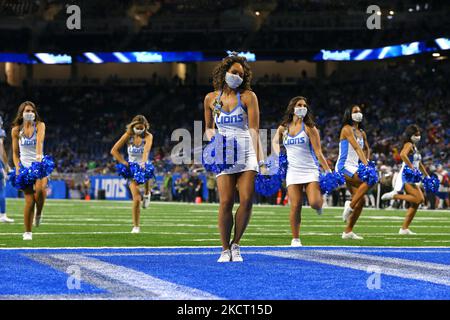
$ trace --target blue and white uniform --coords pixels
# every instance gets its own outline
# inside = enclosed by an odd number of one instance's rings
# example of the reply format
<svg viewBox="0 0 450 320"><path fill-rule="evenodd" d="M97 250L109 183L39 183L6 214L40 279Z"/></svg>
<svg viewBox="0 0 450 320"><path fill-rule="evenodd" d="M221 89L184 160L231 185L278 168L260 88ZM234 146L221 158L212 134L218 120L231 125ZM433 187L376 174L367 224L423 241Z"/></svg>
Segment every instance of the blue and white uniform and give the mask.
<svg viewBox="0 0 450 320"><path fill-rule="evenodd" d="M145 161L143 161L144 148L145 144L145 140L143 137L141 143L138 147L134 143L134 139L135 138L131 137L128 143L128 149L127 147L128 157L128 162L135 162L140 164L141 165L145 163Z"/></svg>
<svg viewBox="0 0 450 320"><path fill-rule="evenodd" d="M36 123L33 123L34 129L32 134L29 138L25 135L24 128L21 129L19 133L19 145L20 159L20 163L25 167L30 167L32 163L37 161L36 159L37 155L36 151L37 137L37 132Z"/></svg>
<svg viewBox="0 0 450 320"><path fill-rule="evenodd" d="M347 139L342 139L339 144L339 154L338 159L335 170L340 173L342 173L352 178L358 169L359 159L358 155L355 150L351 144ZM363 149L364 147L364 139L362 136L358 138L355 134L355 138L359 146ZM353 132L355 133L355 129L353 127Z"/></svg>
<svg viewBox="0 0 450 320"><path fill-rule="evenodd" d="M308 135L305 130L304 124L302 121L301 129L299 133L294 136L291 136L288 129L286 129L283 135L283 144L286 150L288 163L286 178L286 185L288 186L292 184L304 184L316 181L319 181L319 163L313 149Z"/></svg>
<svg viewBox="0 0 450 320"><path fill-rule="evenodd" d="M237 94L238 104L229 112L227 112L222 109L219 114L214 114L214 120L219 133L229 138L235 137L238 143L237 165L229 169L223 171L216 176L219 176L225 174L233 174L246 171L254 171L258 172L258 162L249 130L247 108L243 106L241 100L239 91ZM217 99L220 101L220 97L223 95L221 90Z"/></svg>
<svg viewBox="0 0 450 320"><path fill-rule="evenodd" d="M397 193L403 191L406 182L404 179L403 175L403 171L405 167L407 164L403 162L400 170L395 182L394 189ZM413 165L414 168L419 169L420 169L420 163L422 159L421 155L416 146L414 144L413 147L413 152L409 157L409 159Z"/></svg>

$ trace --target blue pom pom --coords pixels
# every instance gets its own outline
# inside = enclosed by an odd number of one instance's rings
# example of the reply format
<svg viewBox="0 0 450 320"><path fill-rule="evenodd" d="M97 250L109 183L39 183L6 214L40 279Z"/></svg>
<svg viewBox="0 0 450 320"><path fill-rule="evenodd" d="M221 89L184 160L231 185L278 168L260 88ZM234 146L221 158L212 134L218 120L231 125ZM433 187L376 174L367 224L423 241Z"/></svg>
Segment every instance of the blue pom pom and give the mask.
<svg viewBox="0 0 450 320"><path fill-rule="evenodd" d="M434 175L430 177L426 177L422 180L425 191L428 193L437 193L439 188L440 183L438 178Z"/></svg>
<svg viewBox="0 0 450 320"><path fill-rule="evenodd" d="M220 134L216 134L211 140L205 147L202 154L202 162L205 169L210 172L217 174L223 171L231 168L235 166L237 162L238 156L238 143L236 138L227 138Z"/></svg>
<svg viewBox="0 0 450 320"><path fill-rule="evenodd" d="M408 183L417 183L421 181L423 177L422 173L416 168L412 169L408 166L406 164L403 170L403 176L404 180Z"/></svg>
<svg viewBox="0 0 450 320"><path fill-rule="evenodd" d="M378 181L378 174L375 165L374 161L370 161L367 166L362 163L359 163L357 171L360 180L366 183L370 186L371 186L375 185Z"/></svg>
<svg viewBox="0 0 450 320"><path fill-rule="evenodd" d="M48 155L45 155L43 158L42 163L41 161L43 175L41 178L49 176L53 171L55 167L55 163L53 157Z"/></svg>
<svg viewBox="0 0 450 320"><path fill-rule="evenodd" d="M337 172L329 172L327 173L321 173L319 177L319 182L320 188L322 193L329 194L335 189L341 185L345 183L345 179L343 175Z"/></svg>
<svg viewBox="0 0 450 320"><path fill-rule="evenodd" d="M16 174L15 170L13 170L8 173L8 181L10 181L11 185L15 188L17 188L16 179Z"/></svg>
<svg viewBox="0 0 450 320"><path fill-rule="evenodd" d="M129 167L121 163L117 163L119 164L116 164L116 171L118 175L125 179L130 179L134 176L133 175Z"/></svg>
<svg viewBox="0 0 450 320"><path fill-rule="evenodd" d="M154 173L155 169L152 163L150 162L145 163L144 174L146 181L151 179L154 178Z"/></svg>
<svg viewBox="0 0 450 320"><path fill-rule="evenodd" d="M259 172L256 176L255 181L255 191L260 194L264 196L270 196L278 192L281 187L282 181L281 177L278 174L274 175L263 175Z"/></svg>
<svg viewBox="0 0 450 320"><path fill-rule="evenodd" d="M144 184L147 180L145 178L145 174L143 170L136 170L133 175L133 179L139 184Z"/></svg>
<svg viewBox="0 0 450 320"><path fill-rule="evenodd" d="M30 168L26 168L22 166L21 166L19 170L19 174L17 176L15 171L11 171L8 175L10 181L13 187L17 189L22 190L30 186L34 185L35 182L37 178L31 167Z"/></svg>
<svg viewBox="0 0 450 320"><path fill-rule="evenodd" d="M282 154L280 151L279 158L279 169L278 173L282 178L286 178L287 169L288 167L288 163L287 154L283 152Z"/></svg>

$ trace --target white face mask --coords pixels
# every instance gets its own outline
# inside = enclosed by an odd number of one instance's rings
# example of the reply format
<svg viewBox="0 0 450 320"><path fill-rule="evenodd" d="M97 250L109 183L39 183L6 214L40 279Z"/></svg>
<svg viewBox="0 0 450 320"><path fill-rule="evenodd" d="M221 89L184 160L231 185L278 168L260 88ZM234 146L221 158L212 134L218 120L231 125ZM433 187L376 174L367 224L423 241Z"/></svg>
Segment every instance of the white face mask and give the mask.
<svg viewBox="0 0 450 320"><path fill-rule="evenodd" d="M307 107L295 107L294 110L294 114L300 118L304 118L306 116L307 112Z"/></svg>
<svg viewBox="0 0 450 320"><path fill-rule="evenodd" d="M243 81L243 79L238 75L227 72L225 76L225 81L229 88L234 89L238 88L242 83Z"/></svg>
<svg viewBox="0 0 450 320"><path fill-rule="evenodd" d="M35 114L32 112L24 112L23 115L23 120L26 121L34 121L35 119Z"/></svg>
<svg viewBox="0 0 450 320"><path fill-rule="evenodd" d="M141 135L145 130L146 129L141 129L133 128L134 133L137 135Z"/></svg>
<svg viewBox="0 0 450 320"><path fill-rule="evenodd" d="M352 113L352 120L355 122L362 122L363 118L363 114L360 112L356 113Z"/></svg>
<svg viewBox="0 0 450 320"><path fill-rule="evenodd" d="M414 144L419 142L421 140L421 136L419 135L420 136L413 135L412 137L411 135L411 140Z"/></svg>

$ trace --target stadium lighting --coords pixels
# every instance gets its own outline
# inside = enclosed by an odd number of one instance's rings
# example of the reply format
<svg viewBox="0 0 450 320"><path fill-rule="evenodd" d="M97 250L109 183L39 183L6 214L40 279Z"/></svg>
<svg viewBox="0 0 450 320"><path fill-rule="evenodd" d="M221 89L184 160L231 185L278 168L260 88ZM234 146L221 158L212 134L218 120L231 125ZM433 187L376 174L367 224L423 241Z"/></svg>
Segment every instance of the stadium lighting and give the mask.
<svg viewBox="0 0 450 320"><path fill-rule="evenodd" d="M390 15L394 15L396 13L392 10L390 10L389 13Z"/></svg>
<svg viewBox="0 0 450 320"><path fill-rule="evenodd" d="M260 11L255 11L255 15L258 16L260 15Z"/></svg>
<svg viewBox="0 0 450 320"><path fill-rule="evenodd" d="M413 12L415 10L413 8L409 8L408 10L409 12Z"/></svg>
<svg viewBox="0 0 450 320"><path fill-rule="evenodd" d="M436 52L431 54L433 55L431 56L436 57L440 57L440 53Z"/></svg>
<svg viewBox="0 0 450 320"><path fill-rule="evenodd" d="M380 16L382 15L381 11L377 11L376 14Z"/></svg>

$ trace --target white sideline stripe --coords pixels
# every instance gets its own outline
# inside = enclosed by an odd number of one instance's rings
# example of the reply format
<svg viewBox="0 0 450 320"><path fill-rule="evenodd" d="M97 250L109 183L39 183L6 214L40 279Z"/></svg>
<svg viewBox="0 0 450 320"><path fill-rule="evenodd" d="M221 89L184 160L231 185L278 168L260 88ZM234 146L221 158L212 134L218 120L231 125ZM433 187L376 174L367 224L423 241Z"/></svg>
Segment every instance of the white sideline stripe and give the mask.
<svg viewBox="0 0 450 320"><path fill-rule="evenodd" d="M22 247L0 248L0 250L54 250L81 250L85 249L92 250L102 250L106 249L111 250L117 249L121 250L126 249L147 249L151 250L168 249L214 249L221 248L221 246L216 246L133 246L111 247L36 247ZM370 249L377 250L377 249L383 252L391 252L393 248L397 250L406 249L412 249L416 250L421 249L428 249L426 250L439 249L434 252L438 252L445 251L441 249L450 249L448 246L373 246L339 245L313 245L306 248L333 248L364 249L368 250ZM257 245L253 246L244 246L241 248L268 248L266 249L275 248L293 248L289 245L276 245L268 246Z"/></svg>
<svg viewBox="0 0 450 320"><path fill-rule="evenodd" d="M423 281L450 286L450 266L442 264L415 261L397 258L382 257L353 253L342 251L331 251L320 250L314 251L279 252L275 251L261 253L266 255L292 259L303 260L359 270L367 272L369 266L380 266L382 274ZM441 276L411 271L418 267L430 269L437 272L442 272L445 274ZM363 259L368 261L360 262L356 262L356 259ZM411 270L407 270L401 266L411 267ZM392 263L395 267L387 265ZM334 257L339 259L333 259Z"/></svg>
<svg viewBox="0 0 450 320"><path fill-rule="evenodd" d="M404 217L398 216L365 216L366 219L381 220L404 220ZM440 217L415 217L415 220L430 221L445 221L450 220L450 218ZM337 218L342 218L342 216L334 216Z"/></svg>
<svg viewBox="0 0 450 320"><path fill-rule="evenodd" d="M106 257L113 256L166 256L189 255L217 255L217 251L194 251L190 252L122 252L100 253L94 253L96 252L88 253L82 253L89 256L97 257L101 257L106 256ZM384 253L388 252L399 253L405 253L405 251L399 250L366 250L362 249L362 250L355 249L348 252L361 253ZM450 253L450 251L441 250L441 251L426 250L420 251L422 250L408 250L407 253L437 253L435 252L444 253ZM266 253L263 251L244 251L243 254L248 255L252 255Z"/></svg>
<svg viewBox="0 0 450 320"><path fill-rule="evenodd" d="M450 240L426 240L423 242L434 242L441 243L439 242L444 243L450 243Z"/></svg>
<svg viewBox="0 0 450 320"><path fill-rule="evenodd" d="M132 234L128 231L110 231L112 232L104 231L89 232L35 232L34 235L85 235L108 234ZM141 231L140 234L171 235L201 235L220 234L217 232L155 232L151 232ZM288 231L282 232L278 232L278 229L276 233L262 232L246 232L245 235L250 235L261 236L259 235L272 236L288 235L292 233ZM341 234L337 232L332 233L316 232L303 232L301 236L338 236ZM421 233L416 236L410 238L406 237L400 239L409 239L414 240L420 239L420 236L450 236L450 233ZM395 233L360 233L368 237L378 237L391 236L395 235ZM22 235L23 233L16 233L0 233L0 236L18 235Z"/></svg>
<svg viewBox="0 0 450 320"><path fill-rule="evenodd" d="M79 265L80 267L102 275L127 285L129 285L157 295L157 299L168 300L185 300L220 299L219 297L203 291L185 286L176 284L153 277L142 272L136 271L132 269L112 264L88 257L77 254L56 254L50 256L68 262L75 265Z"/></svg>
<svg viewBox="0 0 450 320"><path fill-rule="evenodd" d="M47 199L45 203L54 202L56 203L61 202L88 203L115 203L122 204L126 203L130 204L132 202L129 200L93 200L85 201L87 200L67 199ZM151 205L173 205L188 206L186 205L195 206L211 206L218 207L217 203L213 204L207 203L197 204L193 203L169 202L153 201ZM276 208L285 209L290 207L286 206L263 204L255 204L254 208L260 207L263 208ZM384 209L368 208L364 208L364 211L386 212L387 213L391 212L395 212L403 209ZM419 209L418 212L426 212L449 213L450 210L445 210L441 209L437 210ZM345 207L340 207L323 207L324 210L341 210ZM17 202L23 202L23 199L8 198L7 197L8 201ZM311 209L311 206L303 206L303 208Z"/></svg>
<svg viewBox="0 0 450 320"><path fill-rule="evenodd" d="M99 226L122 227L127 227L131 225L130 219L114 219L114 222L120 222L118 223L59 223L59 221L92 221L89 219L62 219L46 218L42 225L69 226L89 226L94 227ZM161 223L155 224L156 221L151 220L140 224L141 227L181 227L204 228L217 228L217 224L199 224ZM273 231L280 231L277 229L272 230L267 228L278 228L284 231L287 227L287 224L258 224L257 222L249 226L247 230L261 230L270 232ZM306 224L302 225L302 229L315 228L342 228L342 224L336 225L316 225ZM359 227L370 228L386 228L399 229L399 226L395 225L376 225L370 224L366 225L362 224L358 224ZM442 229L450 229L450 226L439 226L434 225L430 226L414 226L413 229L422 228L431 229L429 228ZM110 219L96 219L96 221L110 221ZM48 222L50 221L58 221L56 222Z"/></svg>

